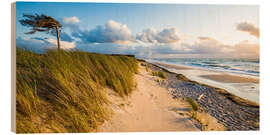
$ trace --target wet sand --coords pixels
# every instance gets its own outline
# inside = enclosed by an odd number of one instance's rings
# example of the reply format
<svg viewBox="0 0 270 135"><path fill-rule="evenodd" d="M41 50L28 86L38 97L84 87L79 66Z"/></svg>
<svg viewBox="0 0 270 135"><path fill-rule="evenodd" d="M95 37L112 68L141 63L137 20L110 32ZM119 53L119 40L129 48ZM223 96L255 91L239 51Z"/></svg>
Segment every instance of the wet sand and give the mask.
<svg viewBox="0 0 270 135"><path fill-rule="evenodd" d="M170 64L162 63L153 63L156 65L169 70L172 72L184 75L184 76L193 81L195 81L202 84L206 84L211 86L225 90L228 92L233 94L244 99L246 99L256 103L259 104L259 77L247 75L218 71L210 70L202 68L199 68L187 66L183 66L173 65L173 69L170 65L169 67ZM188 68L183 70L183 67L187 67Z"/></svg>
<svg viewBox="0 0 270 135"><path fill-rule="evenodd" d="M212 80L224 83L259 83L259 79L251 78L244 77L232 75L224 74L220 74L222 75L203 75L199 76L201 77Z"/></svg>
<svg viewBox="0 0 270 135"><path fill-rule="evenodd" d="M182 66L170 64L163 63L157 62L155 62L156 64L165 66L171 68L173 68L181 70L188 70L193 69L186 66Z"/></svg>

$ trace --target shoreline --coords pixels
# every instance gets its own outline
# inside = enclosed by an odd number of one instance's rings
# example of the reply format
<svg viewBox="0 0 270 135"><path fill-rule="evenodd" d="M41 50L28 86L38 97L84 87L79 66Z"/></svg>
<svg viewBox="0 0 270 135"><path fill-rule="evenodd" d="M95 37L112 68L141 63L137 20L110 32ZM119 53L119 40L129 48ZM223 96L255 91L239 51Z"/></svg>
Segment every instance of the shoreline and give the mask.
<svg viewBox="0 0 270 135"><path fill-rule="evenodd" d="M213 71L213 70L182 65L171 64L158 62L154 63L143 60L140 60L156 66L164 70L165 71L176 74L181 74L191 82L195 82L202 85L209 86L215 89L216 89L226 96L229 95L230 98L237 98L237 100L241 100L243 102L247 102L254 105L258 106L259 104L259 77L252 76L248 75L243 75L226 72Z"/></svg>
<svg viewBox="0 0 270 135"><path fill-rule="evenodd" d="M260 108L259 104L239 97L235 95L230 93L225 90L191 80L185 77L184 75L175 73L152 63L147 62L143 60L139 60L145 63L154 71L159 71L163 72L168 76L167 83L160 85L168 89L172 89L170 93L174 98L179 99L183 99L186 97L190 97L199 103L198 104L204 108L204 110L217 119L219 123L223 124L228 131L235 130L259 130L259 108ZM202 101L200 98L202 95Z"/></svg>
<svg viewBox="0 0 270 135"><path fill-rule="evenodd" d="M225 90L224 89L209 85L209 84L202 83L192 80L188 78L182 74L179 74L172 71L169 71L169 70L165 68L160 66L153 63L148 62L144 60L138 60L144 62L145 62L149 64L153 65L161 69L166 72L177 75L181 75L182 79L188 82L194 83L205 86L213 88L215 90L221 94L234 102L239 104L242 105L255 107L259 107L259 103L257 103L253 101L251 101L247 99L245 99L235 95L234 94L229 92ZM184 70L189 69L184 66L183 67ZM179 67L181 67L180 65Z"/></svg>
<svg viewBox="0 0 270 135"><path fill-rule="evenodd" d="M244 77L248 77L256 79L259 79L259 75L254 74L250 73L239 72L231 70L228 70L216 69L203 67L190 65L181 64L177 63L178 64L174 63L161 61L144 59L138 59L140 60L150 63L155 64L153 63L169 66L171 68L175 68L183 70L185 69L189 70L190 69L194 69L208 71L215 72L219 73L222 72L230 74L232 74ZM137 59L139 58L135 58Z"/></svg>

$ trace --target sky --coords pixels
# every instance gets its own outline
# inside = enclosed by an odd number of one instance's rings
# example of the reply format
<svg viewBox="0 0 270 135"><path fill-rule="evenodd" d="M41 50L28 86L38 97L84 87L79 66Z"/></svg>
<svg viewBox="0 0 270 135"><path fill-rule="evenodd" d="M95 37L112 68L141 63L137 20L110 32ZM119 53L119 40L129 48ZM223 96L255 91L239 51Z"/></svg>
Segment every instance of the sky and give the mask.
<svg viewBox="0 0 270 135"><path fill-rule="evenodd" d="M182 57L228 57L259 58L259 46L260 31L259 22L259 5L199 5L167 4L111 3L89 3L35 2L17 2L16 7L16 38L17 46L29 48L34 51L41 52L49 48L56 48L56 39L55 35L40 32L30 35L25 33L30 31L30 28L21 25L19 20L24 19L22 14L45 14L54 18L60 22L63 26L60 35L62 48L68 50L77 49L85 51L109 54L114 53L129 54L133 54L139 57L155 58L156 57L171 57L175 58Z"/></svg>

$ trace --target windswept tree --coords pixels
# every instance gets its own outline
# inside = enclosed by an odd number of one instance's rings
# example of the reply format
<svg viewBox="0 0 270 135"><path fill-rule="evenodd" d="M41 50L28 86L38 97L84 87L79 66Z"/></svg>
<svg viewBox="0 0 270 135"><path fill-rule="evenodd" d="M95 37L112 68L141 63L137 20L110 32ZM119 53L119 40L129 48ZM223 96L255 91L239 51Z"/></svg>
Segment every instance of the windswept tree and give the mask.
<svg viewBox="0 0 270 135"><path fill-rule="evenodd" d="M60 50L60 45L59 32L62 26L58 21L51 17L43 14L39 15L39 14L30 15L32 14L23 14L23 17L27 19L25 19L19 20L22 25L27 27L31 27L31 31L26 33L27 34L33 34L37 32L45 32L55 34L56 31L58 50Z"/></svg>

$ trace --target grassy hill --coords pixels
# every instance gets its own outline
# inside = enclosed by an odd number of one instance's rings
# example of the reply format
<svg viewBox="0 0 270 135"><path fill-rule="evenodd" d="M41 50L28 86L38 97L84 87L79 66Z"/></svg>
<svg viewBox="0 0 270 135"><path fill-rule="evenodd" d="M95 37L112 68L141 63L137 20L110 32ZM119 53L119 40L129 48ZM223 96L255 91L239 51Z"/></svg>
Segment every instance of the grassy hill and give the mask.
<svg viewBox="0 0 270 135"><path fill-rule="evenodd" d="M118 55L114 56L83 52L79 51L73 51L69 52L63 51L49 51L44 54L37 54L30 51L24 50L17 48L16 55L17 62L16 77L16 105L17 109L16 118L16 127L17 133L42 132L92 132L96 130L98 126L105 120L109 118L108 109L105 104L108 102L104 88L111 88L121 96L126 96L134 89L135 83L133 79L134 75L138 70L137 60L133 57Z"/></svg>

